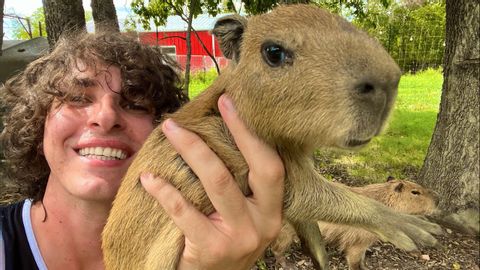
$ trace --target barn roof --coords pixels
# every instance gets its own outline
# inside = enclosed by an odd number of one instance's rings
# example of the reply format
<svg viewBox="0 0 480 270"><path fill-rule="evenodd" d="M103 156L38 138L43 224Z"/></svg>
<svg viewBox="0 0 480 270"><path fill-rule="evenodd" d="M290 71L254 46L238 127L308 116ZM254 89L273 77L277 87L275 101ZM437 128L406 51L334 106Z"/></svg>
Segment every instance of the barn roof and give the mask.
<svg viewBox="0 0 480 270"><path fill-rule="evenodd" d="M207 31L212 30L215 23L218 19L224 16L231 14L231 13L227 14L218 14L217 16L213 16L206 14L200 14L193 20L192 25L193 28L198 31ZM183 31L187 31L187 23L179 16L168 16L166 25L158 27L158 31L166 32ZM152 21L150 25L151 30L146 30L140 27L136 29L143 32L147 31L155 31L156 28L154 23Z"/></svg>
<svg viewBox="0 0 480 270"><path fill-rule="evenodd" d="M193 28L197 31L207 31L212 30L215 23L218 19L224 16L232 14L233 13L223 13L216 16L212 16L207 14L201 14L194 18L192 24ZM166 25L161 26L157 27L159 32L182 32L187 30L187 23L182 20L180 16L168 16ZM144 29L141 24L137 24L136 32L156 32L156 27L152 20L150 24L150 29ZM120 30L125 32L124 27L124 22L128 13L117 13ZM87 32L94 32L94 24L92 19L91 21L87 22Z"/></svg>
<svg viewBox="0 0 480 270"><path fill-rule="evenodd" d="M212 30L215 23L218 19L222 17L227 15L231 15L233 13L224 13L213 16L207 14L201 14L194 18L192 25L195 30L200 31L207 31ZM159 32L181 32L187 30L187 23L180 18L182 17L174 15L176 16L168 16L166 25L161 26L157 27ZM121 7L117 9L117 16L120 29L122 32L125 31L125 21L127 17L134 16L133 11L128 7ZM151 19L150 25L150 29L144 29L140 23L137 23L136 32L156 32L156 26ZM89 32L94 32L94 23L92 19L86 23L88 33Z"/></svg>

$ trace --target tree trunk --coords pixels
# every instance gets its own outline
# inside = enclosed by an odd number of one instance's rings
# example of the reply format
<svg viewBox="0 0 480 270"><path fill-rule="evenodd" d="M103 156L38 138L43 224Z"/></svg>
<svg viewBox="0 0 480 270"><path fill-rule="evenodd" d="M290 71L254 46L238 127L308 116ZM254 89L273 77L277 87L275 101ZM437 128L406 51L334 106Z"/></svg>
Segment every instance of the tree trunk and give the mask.
<svg viewBox="0 0 480 270"><path fill-rule="evenodd" d="M63 33L78 31L86 31L86 25L84 11L82 3L82 0L42 0L44 9L47 36L50 48L52 49L59 38Z"/></svg>
<svg viewBox="0 0 480 270"><path fill-rule="evenodd" d="M193 9L194 1L196 0L191 0L189 4L188 13L187 27L186 38L187 52L187 56L185 68L185 83L184 92L188 98L190 76L191 58L191 36L193 17Z"/></svg>
<svg viewBox="0 0 480 270"><path fill-rule="evenodd" d="M119 26L115 8L113 0L92 0L91 3L92 13L95 25L95 31L98 32L105 30L115 31L119 32Z"/></svg>
<svg viewBox="0 0 480 270"><path fill-rule="evenodd" d="M437 191L440 195L439 207L444 213L439 221L465 232L479 234L479 131L480 57L479 22L480 12L478 0L447 0L446 5L446 44L444 62L444 80L439 114L434 132L423 167L420 173L418 182Z"/></svg>
<svg viewBox="0 0 480 270"><path fill-rule="evenodd" d="M191 31L195 34L195 36L199 42L203 49L208 55L212 60L215 65L217 72L218 75L220 75L220 68L217 61L216 61L215 57L206 47L204 43L201 39L196 30L192 27Z"/></svg>
<svg viewBox="0 0 480 270"><path fill-rule="evenodd" d="M4 0L0 0L0 57L2 54L2 50L4 33L3 30L3 24L4 6Z"/></svg>

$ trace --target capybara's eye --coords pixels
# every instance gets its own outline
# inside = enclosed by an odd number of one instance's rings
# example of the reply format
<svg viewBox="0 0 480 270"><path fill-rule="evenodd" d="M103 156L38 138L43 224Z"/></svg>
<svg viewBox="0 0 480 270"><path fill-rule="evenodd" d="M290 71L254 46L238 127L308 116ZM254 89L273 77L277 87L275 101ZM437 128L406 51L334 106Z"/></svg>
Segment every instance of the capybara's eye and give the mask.
<svg viewBox="0 0 480 270"><path fill-rule="evenodd" d="M280 45L273 42L267 42L262 45L262 54L263 58L268 65L272 67L277 67L281 66L285 64L291 64L292 60L291 53L285 49Z"/></svg>
<svg viewBox="0 0 480 270"><path fill-rule="evenodd" d="M421 193L420 192L416 190L412 190L411 193L415 195L420 195Z"/></svg>

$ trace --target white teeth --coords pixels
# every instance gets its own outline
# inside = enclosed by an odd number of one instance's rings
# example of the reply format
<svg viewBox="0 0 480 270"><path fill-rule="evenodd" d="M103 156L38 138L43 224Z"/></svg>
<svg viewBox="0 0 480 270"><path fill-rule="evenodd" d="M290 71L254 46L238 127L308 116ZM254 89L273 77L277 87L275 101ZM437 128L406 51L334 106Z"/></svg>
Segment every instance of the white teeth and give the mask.
<svg viewBox="0 0 480 270"><path fill-rule="evenodd" d="M126 158L127 157L127 153L122 150L108 147L104 148L105 147L86 147L88 148L83 148L79 150L79 154L86 157L95 159L106 160L113 160L118 159L122 160Z"/></svg>
<svg viewBox="0 0 480 270"><path fill-rule="evenodd" d="M104 149L103 152L103 156L113 156L111 155L112 153L112 149L108 147Z"/></svg>

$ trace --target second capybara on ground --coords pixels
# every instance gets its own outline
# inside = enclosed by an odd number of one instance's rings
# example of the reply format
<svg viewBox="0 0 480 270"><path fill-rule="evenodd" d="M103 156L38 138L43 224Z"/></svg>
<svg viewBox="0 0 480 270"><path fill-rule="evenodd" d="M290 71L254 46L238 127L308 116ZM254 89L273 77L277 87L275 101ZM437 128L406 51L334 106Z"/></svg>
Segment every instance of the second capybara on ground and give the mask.
<svg viewBox="0 0 480 270"><path fill-rule="evenodd" d="M429 215L435 213L437 210L438 197L436 193L413 182L406 180L399 180L389 177L386 183L372 184L360 187L348 187L354 192L376 200L397 211L403 213L419 215ZM360 227L324 222L319 221L318 224L323 237L327 244L337 248L344 253L350 270L354 270L367 269L365 263L365 253L367 249L380 239L377 236ZM284 223L282 230L278 238L272 243L271 249L280 264L286 264L283 256L285 252L291 244L295 236L295 232L290 224Z"/></svg>

